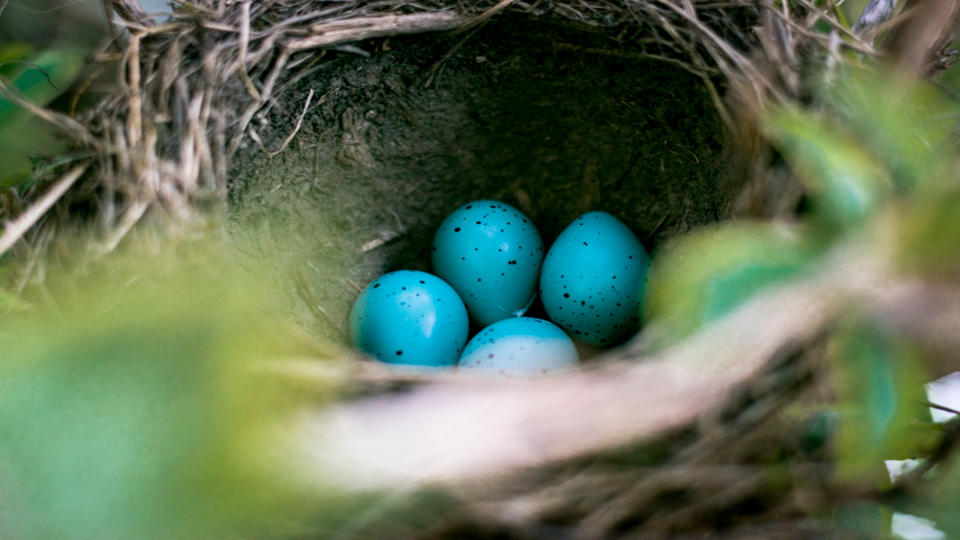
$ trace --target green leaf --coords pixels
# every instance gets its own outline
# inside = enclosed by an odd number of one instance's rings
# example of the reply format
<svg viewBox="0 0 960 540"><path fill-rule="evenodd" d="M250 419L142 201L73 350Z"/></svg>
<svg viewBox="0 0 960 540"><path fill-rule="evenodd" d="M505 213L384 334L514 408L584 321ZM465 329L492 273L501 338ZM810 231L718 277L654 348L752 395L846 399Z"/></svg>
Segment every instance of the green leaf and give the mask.
<svg viewBox="0 0 960 540"><path fill-rule="evenodd" d="M167 249L139 249L102 260L91 274L78 278L52 269L43 290L26 299L35 306L23 312L0 315L0 473L4 503L0 507L0 538L252 538L299 514L326 495L302 480L299 451L284 428L307 398L320 404L325 395L314 383L308 397L267 368L281 356L306 356L294 333L287 328L255 278L237 270L233 260L209 246L172 245Z"/></svg>
<svg viewBox="0 0 960 540"><path fill-rule="evenodd" d="M22 301L11 293L0 287L0 314L16 311L23 311L27 309L27 304Z"/></svg>
<svg viewBox="0 0 960 540"><path fill-rule="evenodd" d="M83 51L78 49L56 49L42 52L9 65L20 66L15 74L6 78L10 79L12 87L24 97L36 105L45 106L68 89L80 72L83 65ZM19 109L10 100L0 99L0 125L4 124L13 113Z"/></svg>
<svg viewBox="0 0 960 540"><path fill-rule="evenodd" d="M21 42L4 43L0 48L0 76L10 77L9 76L15 64L13 63L26 59L34 49L30 44Z"/></svg>
<svg viewBox="0 0 960 540"><path fill-rule="evenodd" d="M916 189L946 180L943 169L948 165L943 158L952 154L952 138L960 111L960 106L926 81L914 81L908 86L898 83L897 78L889 73L849 69L836 85L823 91L823 98L845 127L870 150L874 160L890 173L891 178L901 193L910 193Z"/></svg>
<svg viewBox="0 0 960 540"><path fill-rule="evenodd" d="M835 336L829 346L828 353L834 368L839 413L838 448L838 474L844 478L877 477L878 466L885 460L909 458L931 441L935 433L930 427L929 411L924 405L925 362L919 351L884 327L869 321L851 322Z"/></svg>
<svg viewBox="0 0 960 540"><path fill-rule="evenodd" d="M654 258L650 272L644 309L647 321L657 325L669 340L679 339L707 323L726 315L754 295L771 286L802 274L816 258L819 252L802 230L792 227L743 222L723 225L693 233L676 240Z"/></svg>
<svg viewBox="0 0 960 540"><path fill-rule="evenodd" d="M935 274L940 273L949 274L955 272L960 260L960 189L953 187L947 189L935 190L917 195L911 199L902 202L891 210L889 225L886 229L892 232L891 244L895 250L896 261L902 269L915 273Z"/></svg>
<svg viewBox="0 0 960 540"><path fill-rule="evenodd" d="M945 533L947 538L960 538L960 514L957 510L960 506L960 462L956 459L951 459L937 466L925 478L926 482L921 491L908 499L901 502L904 511L933 521L938 529ZM953 420L946 429L951 429L955 434L960 420Z"/></svg>
<svg viewBox="0 0 960 540"><path fill-rule="evenodd" d="M875 158L850 134L838 128L834 124L805 111L794 108L784 108L769 116L768 123L772 137L808 191L816 218L825 223L833 230L841 230L860 223L891 195L893 186L883 169L877 166Z"/></svg>
<svg viewBox="0 0 960 540"><path fill-rule="evenodd" d="M30 158L43 155L50 155L65 148L65 143L57 138L57 133L54 127L35 118L29 113L8 100L0 97L0 188L12 185L30 172ZM13 61L8 61L0 73L9 87L36 105L45 106L67 90L79 74L83 64L83 51L78 49L60 49L46 51Z"/></svg>

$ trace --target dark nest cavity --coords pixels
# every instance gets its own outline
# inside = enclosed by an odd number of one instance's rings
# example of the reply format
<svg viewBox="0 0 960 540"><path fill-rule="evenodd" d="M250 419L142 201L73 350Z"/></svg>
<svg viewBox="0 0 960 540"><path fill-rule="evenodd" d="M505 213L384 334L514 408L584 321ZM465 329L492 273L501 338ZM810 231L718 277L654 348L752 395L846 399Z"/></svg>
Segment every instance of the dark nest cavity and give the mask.
<svg viewBox="0 0 960 540"><path fill-rule="evenodd" d="M540 21L514 14L461 34L433 34L368 41L327 61L301 80L253 127L257 138L240 151L229 174L230 212L239 226L268 231L259 249L297 253L277 278L280 283L297 275L298 301L311 329L331 338L343 337L348 307L362 286L389 269L429 269L429 245L438 224L458 205L477 199L497 199L518 207L535 222L547 244L579 214L600 209L617 216L638 234L648 248L691 228L728 217L736 194L743 188L743 176L733 174L723 124L701 80L679 66L649 59L595 29L553 18ZM297 135L283 146L293 130Z"/></svg>

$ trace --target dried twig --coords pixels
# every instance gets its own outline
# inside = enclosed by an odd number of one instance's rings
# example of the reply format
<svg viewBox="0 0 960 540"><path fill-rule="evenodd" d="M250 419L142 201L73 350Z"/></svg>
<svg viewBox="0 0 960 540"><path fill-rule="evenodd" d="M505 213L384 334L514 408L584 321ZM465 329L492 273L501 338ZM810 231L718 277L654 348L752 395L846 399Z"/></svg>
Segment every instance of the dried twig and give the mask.
<svg viewBox="0 0 960 540"><path fill-rule="evenodd" d="M954 450L960 446L960 416L945 423L943 427L943 436L918 465L908 472L898 477L892 488L883 490L869 489L857 495L865 499L874 499L888 502L895 508L908 496L918 491L927 484L925 477L935 467L945 462L954 455Z"/></svg>
<svg viewBox="0 0 960 540"><path fill-rule="evenodd" d="M66 192L83 174L89 168L89 163L82 163L74 167L55 182L47 192L30 206L24 213L6 225L0 238L0 255L2 255L20 240L26 232L38 222L44 215Z"/></svg>
<svg viewBox="0 0 960 540"><path fill-rule="evenodd" d="M39 106L29 101L10 89L2 79L0 79L0 95L17 105L25 109L38 118L56 127L66 134L73 137L80 145L98 147L97 140L84 125L66 115Z"/></svg>
<svg viewBox="0 0 960 540"><path fill-rule="evenodd" d="M958 18L960 18L960 8L954 0L911 0L904 8L902 18L890 32L889 37L885 40L884 47L900 72L900 76L909 79L929 75L932 67L930 61L933 55L950 43L955 36L958 29Z"/></svg>
<svg viewBox="0 0 960 540"><path fill-rule="evenodd" d="M498 3L482 13L471 18L463 23L462 24L458 31L464 31L480 25L489 20L497 14L501 12L512 4L518 0L501 0Z"/></svg>
<svg viewBox="0 0 960 540"><path fill-rule="evenodd" d="M310 107L314 95L314 91L312 88L309 92L302 111L298 118L298 119L294 128L291 132L284 140L280 147L276 150L272 151L267 151L267 155L274 156L278 155L284 151L292 141L301 128L304 119Z"/></svg>
<svg viewBox="0 0 960 540"><path fill-rule="evenodd" d="M322 52L377 37L462 29L506 12L553 15L593 26L622 30L626 25L650 31L623 43L624 54L672 62L700 76L726 125L738 125L717 83L717 75L725 75L733 88L745 96L742 102L755 104L788 97L772 76L745 52L771 39L730 23L729 16L753 9L737 0L726 2L696 2L688 0L625 3L612 0L557 2L552 5L506 0L491 4L430 1L422 5L393 0L370 3L325 3L308 0L275 0L271 2L181 1L189 16L176 12L164 25L150 19L136 0L112 0L115 22L131 32L125 46L122 92L107 98L93 111L75 121L14 99L31 111L113 158L102 165L111 175L102 194L151 205L164 204L182 216L195 199L203 199L211 185L223 196L229 160L246 141L258 137L249 125L256 115L273 107L283 92L330 60ZM811 30L815 19L803 20L762 4L781 21L770 25L784 37L774 50L780 58L793 58L794 52L812 44L827 50L834 45L826 35ZM150 126L157 120L189 131L189 145L167 145ZM799 67L791 60L771 62L785 82ZM121 138L108 127L119 119L128 130ZM212 48L200 32L220 32ZM844 45L869 53L869 49L852 39ZM116 55L98 54L102 63L115 62ZM115 208L118 202L101 200L101 208ZM321 49L312 59L306 50ZM847 30L837 27L836 32L849 37ZM803 3L811 12L818 8ZM196 181L201 175L210 181Z"/></svg>
<svg viewBox="0 0 960 540"><path fill-rule="evenodd" d="M254 101L258 103L262 101L262 97L250 77L246 65L246 60L248 51L250 30L250 1L241 3L241 19L240 40L239 61L241 65L240 73L243 80L244 84Z"/></svg>
<svg viewBox="0 0 960 540"><path fill-rule="evenodd" d="M434 13L403 15L389 15L374 17L364 17L312 26L310 37L295 40L288 45L289 50L296 51L321 47L328 47L372 38L448 30L456 29L466 22L462 15L452 11Z"/></svg>
<svg viewBox="0 0 960 540"><path fill-rule="evenodd" d="M124 19L137 22L144 25L151 25L156 22L147 14L138 0L111 0L112 8Z"/></svg>

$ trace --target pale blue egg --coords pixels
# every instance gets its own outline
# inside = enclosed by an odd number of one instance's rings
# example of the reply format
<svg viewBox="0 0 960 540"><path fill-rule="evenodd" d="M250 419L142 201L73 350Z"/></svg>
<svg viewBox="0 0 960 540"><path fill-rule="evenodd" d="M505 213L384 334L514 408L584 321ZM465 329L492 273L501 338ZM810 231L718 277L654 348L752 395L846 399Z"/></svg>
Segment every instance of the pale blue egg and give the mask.
<svg viewBox="0 0 960 540"><path fill-rule="evenodd" d="M493 324L481 331L469 342L464 350L459 363L460 369L517 377L538 376L571 369L578 364L578 354L575 345L563 330L551 322L540 319L527 317L507 319Z"/></svg>
<svg viewBox="0 0 960 540"><path fill-rule="evenodd" d="M469 328L468 316L464 305L454 289L437 277L424 272L402 270L385 274L370 284L356 300L350 315L350 332L352 342L358 349L379 360L392 364L438 367L455 365L466 342Z"/></svg>
<svg viewBox="0 0 960 540"><path fill-rule="evenodd" d="M449 283L460 294L470 314L480 325L485 326L504 319L523 315L534 300L543 254L543 245L539 234L530 220L516 208L498 201L480 200L461 206L443 221L434 238L432 259L435 273Z"/></svg>
<svg viewBox="0 0 960 540"><path fill-rule="evenodd" d="M540 281L541 299L549 318L569 332L574 339L597 345L607 346L616 344L637 331L650 260L646 251L634 234L618 218L603 212L592 212L580 216L560 234L546 255L541 272Z"/></svg>

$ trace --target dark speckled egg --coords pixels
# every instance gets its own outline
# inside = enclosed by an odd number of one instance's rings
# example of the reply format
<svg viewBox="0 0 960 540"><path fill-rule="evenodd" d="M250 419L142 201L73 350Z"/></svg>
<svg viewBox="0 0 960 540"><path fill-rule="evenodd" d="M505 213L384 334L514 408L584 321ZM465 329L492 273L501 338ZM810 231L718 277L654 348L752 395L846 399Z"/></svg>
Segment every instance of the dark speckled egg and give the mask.
<svg viewBox="0 0 960 540"><path fill-rule="evenodd" d="M635 333L639 326L639 318L650 260L646 251L634 234L618 218L603 212L590 212L579 217L560 234L548 252L542 266L540 281L541 300L549 317L578 340L601 346L615 345Z"/></svg>
<svg viewBox="0 0 960 540"><path fill-rule="evenodd" d="M403 270L387 273L370 284L357 299L351 312L350 321L351 339L356 348L386 363L430 367L455 366L466 341L468 334L468 317L464 304L452 287L437 277L424 272Z"/></svg>
<svg viewBox="0 0 960 540"><path fill-rule="evenodd" d="M432 260L435 273L449 283L459 293L472 317L481 325L485 326L504 319L523 315L534 299L543 255L543 245L538 231L526 216L510 205L492 200L480 200L463 205L452 213L443 221L434 238Z"/></svg>

